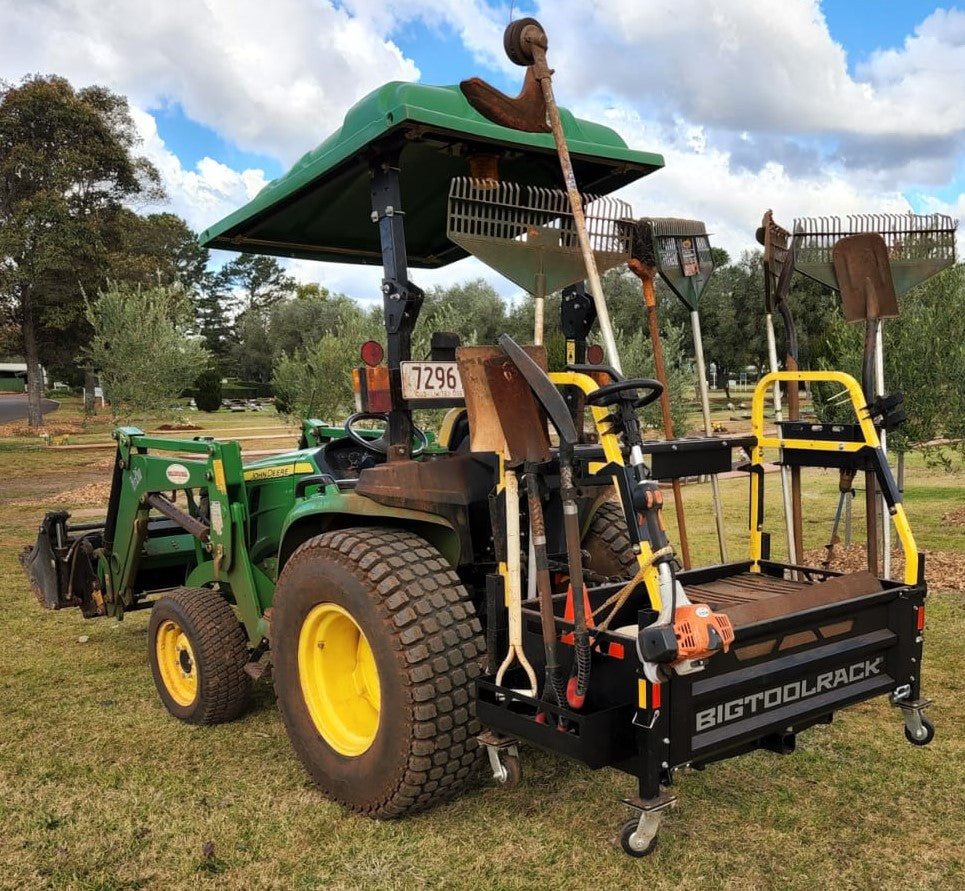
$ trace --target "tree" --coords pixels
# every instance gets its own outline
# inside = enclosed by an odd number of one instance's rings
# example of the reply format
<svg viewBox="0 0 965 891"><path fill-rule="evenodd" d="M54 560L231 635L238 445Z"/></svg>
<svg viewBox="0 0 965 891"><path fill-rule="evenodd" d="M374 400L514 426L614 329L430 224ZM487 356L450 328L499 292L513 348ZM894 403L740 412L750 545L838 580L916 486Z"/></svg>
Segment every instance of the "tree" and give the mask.
<svg viewBox="0 0 965 891"><path fill-rule="evenodd" d="M222 388L220 372L213 368L208 368L201 372L195 381L194 387L195 393L195 402L198 410L206 412L213 412L218 410L222 403Z"/></svg>
<svg viewBox="0 0 965 891"><path fill-rule="evenodd" d="M182 218L172 213L159 213L142 216L123 208L115 217L117 233L116 246L111 259L110 277L112 281L150 286L165 285L178 285L193 298L210 284L211 275L208 271L209 251L198 243L197 236Z"/></svg>
<svg viewBox="0 0 965 891"><path fill-rule="evenodd" d="M219 273L219 287L234 296L242 312L254 310L264 312L279 301L292 296L296 293L297 284L294 278L286 274L275 258L268 256L243 253L225 265Z"/></svg>
<svg viewBox="0 0 965 891"><path fill-rule="evenodd" d="M76 91L64 78L34 76L15 86L0 86L0 310L17 325L28 373L28 424L41 425L41 362L50 364L67 349L76 351L79 336L86 337L83 288L94 290L103 280L108 263L109 243L124 202L136 196L147 199L160 197L158 171L145 159L132 154L138 139L125 99L97 86Z"/></svg>
<svg viewBox="0 0 965 891"><path fill-rule="evenodd" d="M436 286L427 291L420 318L418 328L428 332L440 330L452 331L460 335L464 343L493 344L505 330L505 303L496 290L483 279L479 278L466 283L444 287Z"/></svg>
<svg viewBox="0 0 965 891"><path fill-rule="evenodd" d="M233 330L227 316L225 294L219 287L216 277L210 276L193 298L194 308L194 331L200 336L205 347L221 364L225 363L230 353L233 342Z"/></svg>
<svg viewBox="0 0 965 891"><path fill-rule="evenodd" d="M142 287L123 284L112 284L86 305L86 317L94 332L90 345L84 352L98 372L114 416L168 409L182 392L192 386L201 371L210 366L210 357L198 341L187 337L186 330L191 318L190 303L182 290L175 287Z"/></svg>
<svg viewBox="0 0 965 891"><path fill-rule="evenodd" d="M276 396L286 412L298 417L315 416L338 422L353 409L354 397L352 382L352 371L359 363L358 346L367 340L384 338L380 312L366 314L355 302L347 301L340 305L341 318L335 332L325 332L315 344L282 356L275 367L272 383Z"/></svg>
<svg viewBox="0 0 965 891"><path fill-rule="evenodd" d="M727 381L730 375L739 373L752 364L758 369L768 368L763 275L760 251L745 252L737 262L729 262L725 251L712 250L718 263L698 305L706 363L714 362L718 367L718 380ZM828 327L839 314L839 299L829 288L799 274L794 274L787 300L798 338L800 368L814 368L825 350ZM693 354L690 311L662 280L658 280L657 288L661 326L684 330L684 351ZM775 312L774 320L779 362L783 365L786 349L786 333L779 314Z"/></svg>
<svg viewBox="0 0 965 891"><path fill-rule="evenodd" d="M358 305L350 298L342 294L331 295L326 291L315 292L307 291L295 299L280 301L273 306L268 316L268 339L272 355L277 359L283 354L292 355L313 345L326 333L336 333L348 313L358 310Z"/></svg>
<svg viewBox="0 0 965 891"><path fill-rule="evenodd" d="M268 312L258 308L252 308L241 313L235 321L233 336L228 353L232 370L242 380L266 383L271 379L275 357L272 353L268 330Z"/></svg>

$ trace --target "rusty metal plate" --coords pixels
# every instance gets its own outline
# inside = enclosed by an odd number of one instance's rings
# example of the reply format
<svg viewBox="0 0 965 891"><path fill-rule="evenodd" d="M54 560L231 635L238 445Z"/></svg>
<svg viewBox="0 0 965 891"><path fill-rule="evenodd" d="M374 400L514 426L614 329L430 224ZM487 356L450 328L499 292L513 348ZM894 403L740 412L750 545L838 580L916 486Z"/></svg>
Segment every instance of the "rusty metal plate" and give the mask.
<svg viewBox="0 0 965 891"><path fill-rule="evenodd" d="M876 233L863 233L842 238L834 245L832 253L833 266L841 292L845 319L850 323L870 319L897 317L899 313L894 283L891 273L887 246L883 237Z"/></svg>
<svg viewBox="0 0 965 891"><path fill-rule="evenodd" d="M508 357L486 361L487 379L506 444L506 460L511 467L524 462L541 463L549 459L549 442L545 414L517 365Z"/></svg>
<svg viewBox="0 0 965 891"><path fill-rule="evenodd" d="M518 369L499 346L458 347L456 357L463 386L470 430L470 451L475 452L498 452L508 457L513 464L528 460L547 460L549 443L545 417ZM523 349L541 368L546 369L546 353L544 347L528 346Z"/></svg>

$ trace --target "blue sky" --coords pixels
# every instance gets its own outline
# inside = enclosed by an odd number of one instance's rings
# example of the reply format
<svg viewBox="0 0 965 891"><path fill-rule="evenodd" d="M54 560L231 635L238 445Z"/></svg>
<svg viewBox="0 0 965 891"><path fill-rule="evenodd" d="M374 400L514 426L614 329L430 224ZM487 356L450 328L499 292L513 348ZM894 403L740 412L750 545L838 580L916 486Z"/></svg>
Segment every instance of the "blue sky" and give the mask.
<svg viewBox="0 0 965 891"><path fill-rule="evenodd" d="M925 17L941 4L933 3L926 0L824 0L821 5L832 37L843 45L848 53L849 70L853 73L856 65L866 60L873 51L901 46L904 40Z"/></svg>
<svg viewBox="0 0 965 891"><path fill-rule="evenodd" d="M548 30L557 98L578 114L613 126L632 147L663 153L667 167L624 192L638 215L704 218L717 243L734 255L754 246L753 233L765 208L786 224L795 216L872 212L937 211L965 217L965 1L943 4L918 0L734 0L532 0L515 6L514 16L535 14ZM160 169L171 209L200 231L239 206L337 128L349 106L384 81L400 79L446 84L477 74L509 93L518 90L522 71L504 59L501 37L511 5L497 0L278 0L141 0L133 17L129 0L39 0L26 10L18 0L0 0L0 77L15 82L31 71L61 73L78 86L97 82L129 97L145 153ZM377 272L351 267L293 263L293 273L368 300L377 293ZM485 274L509 297L513 292L476 263L468 261L419 279L427 285Z"/></svg>

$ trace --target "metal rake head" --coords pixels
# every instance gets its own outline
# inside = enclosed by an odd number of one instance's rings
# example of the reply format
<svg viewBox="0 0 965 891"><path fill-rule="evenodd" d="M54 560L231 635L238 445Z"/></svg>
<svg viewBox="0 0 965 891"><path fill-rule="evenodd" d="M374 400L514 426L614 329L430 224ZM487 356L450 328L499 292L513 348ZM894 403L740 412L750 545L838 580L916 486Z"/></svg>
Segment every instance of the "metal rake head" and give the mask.
<svg viewBox="0 0 965 891"><path fill-rule="evenodd" d="M773 212L769 208L763 216L762 224L757 233L758 242L763 245L763 261L765 276L765 288L768 313L773 310L771 296L776 290L777 283L782 273L787 258L790 233L773 219Z"/></svg>
<svg viewBox="0 0 965 891"><path fill-rule="evenodd" d="M840 289L833 263L834 246L844 237L860 234L879 234L885 242L896 294L901 295L954 263L957 222L945 214L916 215L910 214L856 214L845 217L827 216L802 218L794 220L794 230L803 234L795 262L796 269L834 289Z"/></svg>
<svg viewBox="0 0 965 891"><path fill-rule="evenodd" d="M634 257L649 265L655 266L677 296L694 311L714 269L713 259L705 224L701 221L677 218L642 218L635 223L633 253Z"/></svg>
<svg viewBox="0 0 965 891"><path fill-rule="evenodd" d="M459 177L451 181L448 206L447 237L534 296L543 296L584 279L586 274L568 195L566 191L485 180ZM629 259L632 221L630 204L616 198L582 195L582 201L589 239L600 273Z"/></svg>

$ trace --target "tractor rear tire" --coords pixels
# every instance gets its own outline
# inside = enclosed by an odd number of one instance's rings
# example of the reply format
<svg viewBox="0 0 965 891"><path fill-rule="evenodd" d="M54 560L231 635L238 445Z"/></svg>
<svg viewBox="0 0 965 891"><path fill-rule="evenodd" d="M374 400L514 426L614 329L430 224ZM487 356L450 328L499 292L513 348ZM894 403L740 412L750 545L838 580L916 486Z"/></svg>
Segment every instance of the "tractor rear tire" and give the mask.
<svg viewBox="0 0 965 891"><path fill-rule="evenodd" d="M244 670L249 658L247 635L229 603L216 591L204 588L179 588L160 598L153 606L148 627L148 652L153 677L162 702L172 715L188 724L211 725L232 721L245 711L252 681Z"/></svg>
<svg viewBox="0 0 965 891"><path fill-rule="evenodd" d="M282 569L276 589L271 622L271 646L276 695L292 745L310 775L326 795L354 812L386 820L426 809L455 795L476 764L478 726L472 706L474 680L481 674L485 642L468 593L441 554L419 536L398 529L346 528L317 536L301 545Z"/></svg>
<svg viewBox="0 0 965 891"><path fill-rule="evenodd" d="M603 576L615 581L633 578L638 568L637 556L633 551L622 508L617 502L603 502L594 514L583 538L583 549L588 553L587 568L598 576Z"/></svg>

